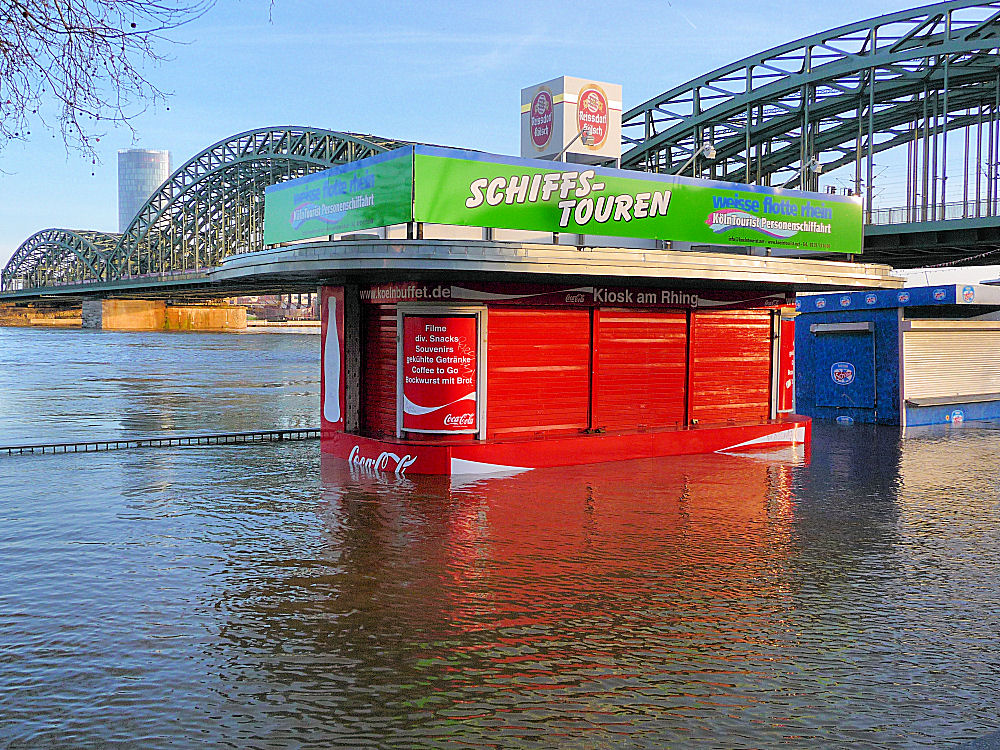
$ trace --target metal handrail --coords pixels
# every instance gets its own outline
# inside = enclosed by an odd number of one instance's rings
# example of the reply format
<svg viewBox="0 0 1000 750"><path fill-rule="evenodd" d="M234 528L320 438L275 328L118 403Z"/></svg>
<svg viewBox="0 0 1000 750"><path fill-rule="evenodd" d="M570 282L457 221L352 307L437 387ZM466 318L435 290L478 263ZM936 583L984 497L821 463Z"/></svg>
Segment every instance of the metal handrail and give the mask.
<svg viewBox="0 0 1000 750"><path fill-rule="evenodd" d="M321 434L320 428L292 428L241 432L199 434L125 439L110 439L57 443L0 446L0 454L14 455L56 453L99 452L133 448L233 444L318 439Z"/></svg>
<svg viewBox="0 0 1000 750"><path fill-rule="evenodd" d="M933 206L902 206L873 209L866 223L873 225L885 225L932 221L942 221L1000 216L1000 200L995 198L989 199L950 202Z"/></svg>

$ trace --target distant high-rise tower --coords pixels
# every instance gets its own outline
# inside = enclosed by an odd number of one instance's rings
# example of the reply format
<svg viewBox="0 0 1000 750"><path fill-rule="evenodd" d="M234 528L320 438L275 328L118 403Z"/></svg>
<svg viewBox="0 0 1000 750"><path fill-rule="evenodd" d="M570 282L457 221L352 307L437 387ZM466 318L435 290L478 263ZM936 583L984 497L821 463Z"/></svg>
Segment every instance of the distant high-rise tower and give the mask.
<svg viewBox="0 0 1000 750"><path fill-rule="evenodd" d="M118 151L118 188L119 232L125 231L143 204L171 174L170 152L162 150L128 149Z"/></svg>

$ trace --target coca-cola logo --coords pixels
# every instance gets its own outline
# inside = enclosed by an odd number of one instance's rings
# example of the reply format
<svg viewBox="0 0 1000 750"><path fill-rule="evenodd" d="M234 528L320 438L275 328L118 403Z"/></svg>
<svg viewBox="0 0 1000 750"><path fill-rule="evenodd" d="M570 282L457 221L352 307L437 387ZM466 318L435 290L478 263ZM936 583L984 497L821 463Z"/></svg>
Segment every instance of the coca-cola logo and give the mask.
<svg viewBox="0 0 1000 750"><path fill-rule="evenodd" d="M589 133L590 139L587 147L593 150L599 149L607 139L609 128L609 108L607 96L600 87L592 84L581 89L578 99L577 110L577 120L578 130L584 130Z"/></svg>
<svg viewBox="0 0 1000 750"><path fill-rule="evenodd" d="M447 414L444 418L444 424L447 426L473 426L475 421L475 416L472 412L459 415Z"/></svg>
<svg viewBox="0 0 1000 750"><path fill-rule="evenodd" d="M361 456L359 446L355 445L351 450L348 457L348 464L371 474L392 471L398 476L402 476L408 467L416 461L417 457L406 454L401 457L395 453L383 451L375 458Z"/></svg>
<svg viewBox="0 0 1000 750"><path fill-rule="evenodd" d="M532 142L537 149L542 150L549 144L553 130L553 101L551 93L546 89L540 89L533 99L529 112L529 125Z"/></svg>

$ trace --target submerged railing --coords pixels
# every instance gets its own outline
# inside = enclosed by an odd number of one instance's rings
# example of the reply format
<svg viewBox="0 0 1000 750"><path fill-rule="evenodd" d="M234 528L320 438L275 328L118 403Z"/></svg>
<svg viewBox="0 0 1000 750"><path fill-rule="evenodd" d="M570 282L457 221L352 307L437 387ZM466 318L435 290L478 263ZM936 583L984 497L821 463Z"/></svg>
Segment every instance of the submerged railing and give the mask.
<svg viewBox="0 0 1000 750"><path fill-rule="evenodd" d="M295 441L320 439L320 428L294 428L290 429L264 430L242 432L168 436L127 439L113 439L58 443L0 446L0 454L14 455L29 454L95 452L138 448L236 444L270 442Z"/></svg>

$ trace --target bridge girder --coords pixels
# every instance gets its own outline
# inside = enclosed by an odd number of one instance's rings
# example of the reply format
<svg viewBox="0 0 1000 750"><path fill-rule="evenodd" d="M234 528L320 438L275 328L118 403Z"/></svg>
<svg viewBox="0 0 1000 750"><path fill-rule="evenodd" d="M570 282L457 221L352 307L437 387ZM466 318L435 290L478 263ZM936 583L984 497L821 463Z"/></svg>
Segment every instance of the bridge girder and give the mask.
<svg viewBox="0 0 1000 750"><path fill-rule="evenodd" d="M98 232L46 229L34 234L19 247L0 275L0 290L7 291L71 283L107 282L147 275L160 277L199 272L216 265L229 255L263 249L263 204L265 188L272 184L381 153L408 144L402 141L301 126L279 126L246 131L217 142L187 161L145 202L122 235Z"/></svg>
<svg viewBox="0 0 1000 750"><path fill-rule="evenodd" d="M215 266L231 254L263 250L263 211L264 189L272 184L373 155L404 145L401 141L298 126L283 126L243 132L213 144L180 167L142 206L109 258L110 278L127 278L144 275L196 272Z"/></svg>
<svg viewBox="0 0 1000 750"><path fill-rule="evenodd" d="M855 190L860 193L863 173L871 208L873 155L922 139L944 137L951 131L989 121L990 139L1000 136L1000 1L951 0L854 23L800 39L733 63L667 91L624 113L622 167L672 173L706 142L715 144L715 160L693 159L691 173L730 181L817 188L817 179L806 167L819 156L827 172L853 163ZM246 131L217 142L186 162L148 199L123 235L56 229L41 230L23 243L0 274L0 289L202 272L233 254L263 249L263 194L268 185L406 145L403 141L297 126L283 126Z"/></svg>
<svg viewBox="0 0 1000 750"><path fill-rule="evenodd" d="M0 274L0 288L6 291L25 288L81 283L107 280L107 260L121 235L87 230L72 230L56 228L49 228L35 233L19 246Z"/></svg>
<svg viewBox="0 0 1000 750"><path fill-rule="evenodd" d="M693 173L736 182L774 183L815 188L815 181L805 168L814 159L833 151L834 159L823 164L827 170L855 162L855 185L860 188L863 161L870 186L871 155L901 144L900 127L929 120L923 103L938 107L934 120L937 134L957 128L951 118L963 118L967 125L970 111L1000 105L1000 3L952 0L854 23L797 40L730 64L669 90L624 113L622 167L673 173L704 143L712 142L717 151L715 160L695 159Z"/></svg>

